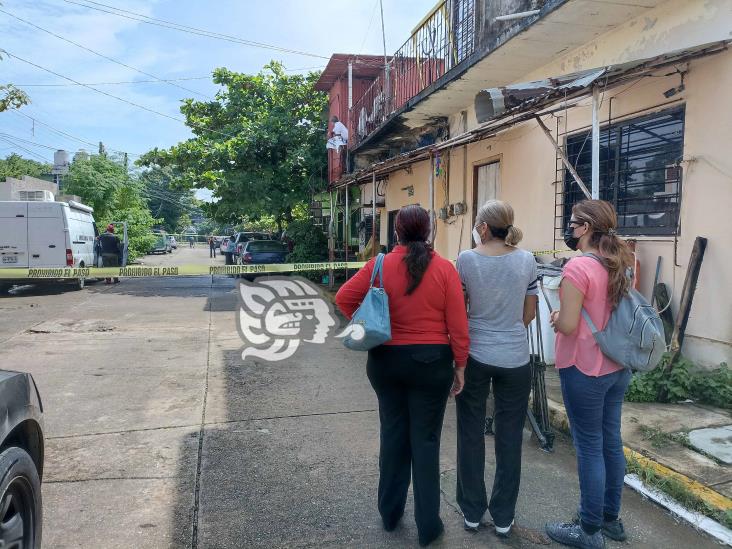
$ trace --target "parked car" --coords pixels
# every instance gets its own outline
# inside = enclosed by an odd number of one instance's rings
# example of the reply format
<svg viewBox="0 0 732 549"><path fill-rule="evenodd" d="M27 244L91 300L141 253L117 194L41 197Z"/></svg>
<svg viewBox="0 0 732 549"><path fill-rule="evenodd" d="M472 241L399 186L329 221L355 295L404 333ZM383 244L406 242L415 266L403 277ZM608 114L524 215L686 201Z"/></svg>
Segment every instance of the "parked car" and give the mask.
<svg viewBox="0 0 732 549"><path fill-rule="evenodd" d="M32 376L28 373L0 370L0 416L3 420L0 424L0 547L31 549L40 549L42 538L42 506L41 485L44 461L43 410L40 396Z"/></svg>
<svg viewBox="0 0 732 549"><path fill-rule="evenodd" d="M168 235L163 231L155 231L153 234L157 237L152 247L149 251L150 254L161 253L172 253L172 247Z"/></svg>
<svg viewBox="0 0 732 549"><path fill-rule="evenodd" d="M169 242L172 249L177 249L177 242L174 236L170 235L172 236L169 236Z"/></svg>
<svg viewBox="0 0 732 549"><path fill-rule="evenodd" d="M242 247L246 242L253 241L271 241L275 240L271 233L248 231L235 233L235 255L240 255Z"/></svg>
<svg viewBox="0 0 732 549"><path fill-rule="evenodd" d="M64 202L42 201L1 201L0 206L0 268L59 268L68 267L81 268L94 266L94 255L95 239L98 234L94 221L92 208L74 201ZM54 279L24 279L20 280L0 279L0 293L7 292L15 284L32 284L54 282L59 282ZM59 279L66 283L70 283L74 289L83 289L85 284L84 278L77 279Z"/></svg>
<svg viewBox="0 0 732 549"><path fill-rule="evenodd" d="M239 265L247 265L268 264L285 263L289 252L287 245L275 240L252 240L242 244L239 252L235 253L234 262ZM250 280L256 277L250 275L243 276Z"/></svg>

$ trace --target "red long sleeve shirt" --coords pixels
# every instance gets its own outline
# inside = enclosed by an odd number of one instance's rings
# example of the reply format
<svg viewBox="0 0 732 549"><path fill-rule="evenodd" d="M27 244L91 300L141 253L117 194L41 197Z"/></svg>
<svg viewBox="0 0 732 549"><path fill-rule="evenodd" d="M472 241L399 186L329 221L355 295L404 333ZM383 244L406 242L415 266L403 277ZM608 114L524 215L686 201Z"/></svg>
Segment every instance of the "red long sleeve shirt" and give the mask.
<svg viewBox="0 0 732 549"><path fill-rule="evenodd" d="M405 295L409 280L406 265L403 260L407 251L405 246L396 246L393 251L385 256L382 269L384 281L383 285L388 296L392 338L386 345L433 344L450 344L457 367L464 367L467 361L469 346L468 323L460 278L453 264L435 252L421 282L412 294ZM360 305L369 288L370 279L376 259L371 259L362 269L342 286L336 296L336 305L349 320Z"/></svg>

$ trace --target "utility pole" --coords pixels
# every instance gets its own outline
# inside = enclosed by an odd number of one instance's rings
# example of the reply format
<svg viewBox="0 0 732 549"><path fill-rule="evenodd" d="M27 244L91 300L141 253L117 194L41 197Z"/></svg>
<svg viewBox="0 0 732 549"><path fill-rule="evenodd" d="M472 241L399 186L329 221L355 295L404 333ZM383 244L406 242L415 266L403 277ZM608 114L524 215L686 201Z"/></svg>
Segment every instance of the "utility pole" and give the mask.
<svg viewBox="0 0 732 549"><path fill-rule="evenodd" d="M388 61L385 38L385 30L383 10L383 0L379 0L381 17L382 36L384 59L384 84L383 89L385 104L385 114L391 112L390 75L390 69Z"/></svg>

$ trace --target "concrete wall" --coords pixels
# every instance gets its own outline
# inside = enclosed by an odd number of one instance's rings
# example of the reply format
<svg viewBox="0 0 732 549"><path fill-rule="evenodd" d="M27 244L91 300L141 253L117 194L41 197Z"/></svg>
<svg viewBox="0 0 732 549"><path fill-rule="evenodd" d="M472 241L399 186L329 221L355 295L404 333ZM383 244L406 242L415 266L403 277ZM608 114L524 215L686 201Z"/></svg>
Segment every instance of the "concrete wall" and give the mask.
<svg viewBox="0 0 732 549"><path fill-rule="evenodd" d="M47 190L53 193L54 197L58 192L58 188L56 184L48 181L28 176L24 176L20 179L7 177L5 182L0 182L0 201L17 200L17 195L18 191L26 191Z"/></svg>
<svg viewBox="0 0 732 549"><path fill-rule="evenodd" d="M732 138L732 107L728 90L732 89L732 51L690 61L685 79L686 90L667 100L662 92L679 85L679 75L664 76L674 69L660 71L655 76L604 91L600 116L603 125L607 122L611 105L613 122L681 105L686 107L680 234L673 236L636 237L641 265L641 290L646 296L650 294L657 258L662 257L660 278L672 292L672 313L676 316L690 253L696 236L706 236L709 240L682 351L702 365L716 365L723 361L732 363L732 254L726 242L732 232L732 162L728 151ZM443 152L450 166L444 180L435 179L435 207L467 201L468 214L437 221L436 251L453 260L461 250L471 246L473 187L473 173L475 166L498 160L500 164L501 188L499 197L515 206L516 223L525 233L521 246L532 251L566 247L554 232L556 161L555 150L534 121L521 124L493 138ZM633 20L519 80L526 81L651 56L727 37L732 26L732 2L685 2L673 0L654 9L649 16ZM404 170L390 174L381 226L382 242L386 242L388 211L415 202L429 208L429 162L414 164L411 175ZM591 121L591 102L589 98L558 117L562 134L586 129ZM451 135L463 132L461 111L450 113ZM468 128L476 125L473 104L466 105ZM556 134L557 119L547 117L544 122ZM414 184L413 198L400 189ZM556 255L542 258L550 262Z"/></svg>

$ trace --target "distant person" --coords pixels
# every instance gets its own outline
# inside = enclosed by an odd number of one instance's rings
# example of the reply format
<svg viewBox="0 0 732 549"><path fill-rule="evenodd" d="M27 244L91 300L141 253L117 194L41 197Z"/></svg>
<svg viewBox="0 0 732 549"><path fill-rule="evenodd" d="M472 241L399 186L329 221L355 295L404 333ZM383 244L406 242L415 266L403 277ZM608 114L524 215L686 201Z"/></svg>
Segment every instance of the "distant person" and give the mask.
<svg viewBox="0 0 732 549"><path fill-rule="evenodd" d="M604 548L603 535L617 541L625 541L627 537L620 516L621 502L626 466L621 435L621 420L624 395L631 379L631 372L604 355L592 334L588 322L581 317L584 311L599 330L604 330L613 310L628 293L631 283L626 273L633 265L633 256L628 244L617 236L617 215L611 203L600 200L583 200L573 206L571 216L564 234L564 241L570 249L582 251L582 255L573 258L564 266L560 288L560 308L551 313L550 321L556 333L555 353L565 407L576 452L580 491L580 503L576 519L570 522L547 523L546 531L553 540L566 545L584 548Z"/></svg>
<svg viewBox="0 0 732 549"><path fill-rule="evenodd" d="M234 265L233 256L235 249L235 236L232 235L227 239L224 240L222 244L222 252L225 256L225 265ZM227 248L224 250L223 248Z"/></svg>
<svg viewBox="0 0 732 549"><path fill-rule="evenodd" d="M103 267L119 267L122 263L122 245L119 239L114 233L114 225L110 223L107 227L106 232L98 237L99 247L101 255ZM119 278L115 277L113 278L105 278L105 284L119 283Z"/></svg>
<svg viewBox="0 0 732 549"><path fill-rule="evenodd" d="M486 511L490 512L497 536L508 537L512 529L520 483L523 430L531 386L530 350L525 328L535 317L538 290L536 261L531 253L516 247L523 234L514 224L514 211L508 203L491 199L479 208L473 232L475 248L461 252L456 264L466 292L470 333L470 350L465 376L465 389L456 398L457 424L457 501L464 515L464 528L469 531L477 532ZM495 471L490 503L487 498L485 482L485 445L486 403L492 383L495 400Z"/></svg>
<svg viewBox="0 0 732 549"><path fill-rule="evenodd" d="M192 248L194 247L194 238L195 237L191 236L189 238L189 247Z"/></svg>
<svg viewBox="0 0 732 549"><path fill-rule="evenodd" d="M214 239L213 236L209 236L208 241L210 253L210 258L214 258L216 257L216 253L215 248L216 250L216 244Z"/></svg>
<svg viewBox="0 0 732 549"><path fill-rule="evenodd" d="M378 507L385 531L394 531L403 515L411 478L413 484L414 510L420 546L428 545L442 534L444 526L440 516L440 439L448 395L461 393L468 354L468 325L460 279L452 263L435 252L428 241L430 233L430 216L424 208L413 205L400 209L395 222L398 245L383 258L383 288L388 296L392 339L368 352L367 376L378 398L380 426ZM375 262L374 257L344 285L336 294L336 304L346 317L351 318L368 291Z"/></svg>

